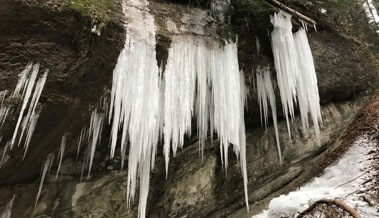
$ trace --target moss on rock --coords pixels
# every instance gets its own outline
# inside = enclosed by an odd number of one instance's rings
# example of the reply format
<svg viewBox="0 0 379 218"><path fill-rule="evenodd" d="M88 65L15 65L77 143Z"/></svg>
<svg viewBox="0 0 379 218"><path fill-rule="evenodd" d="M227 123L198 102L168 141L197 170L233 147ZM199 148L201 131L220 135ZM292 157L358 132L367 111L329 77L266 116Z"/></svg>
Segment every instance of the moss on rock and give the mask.
<svg viewBox="0 0 379 218"><path fill-rule="evenodd" d="M101 30L105 27L106 23L107 23L115 19L115 14L114 1L112 0L66 0L64 6L78 12L84 16L91 17L92 23L92 32L100 35Z"/></svg>

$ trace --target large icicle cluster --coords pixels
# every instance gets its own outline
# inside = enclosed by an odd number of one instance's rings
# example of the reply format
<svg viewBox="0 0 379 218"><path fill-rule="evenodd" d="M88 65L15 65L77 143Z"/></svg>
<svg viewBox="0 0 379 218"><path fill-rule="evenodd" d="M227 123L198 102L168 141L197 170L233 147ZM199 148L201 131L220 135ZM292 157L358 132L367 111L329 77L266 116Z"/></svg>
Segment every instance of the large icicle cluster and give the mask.
<svg viewBox="0 0 379 218"><path fill-rule="evenodd" d="M37 107L40 96L47 78L48 70L46 70L42 77L37 80L38 73L39 69L39 65L38 63L34 65L30 63L23 72L19 75L19 81L14 92L12 96L14 97L18 95L22 91L23 102L22 106L17 122L11 142L10 147L11 149L15 143L18 133L20 125L22 130L20 135L18 145L22 142L23 136L26 130L27 133L24 145L25 152L24 157L26 153L40 113L41 109ZM24 113L28 105L29 105L28 111L24 117Z"/></svg>
<svg viewBox="0 0 379 218"><path fill-rule="evenodd" d="M128 22L126 26L127 35L124 49L119 56L117 64L113 73L113 79L111 99L110 118L113 118L111 142L111 157L114 156L119 128L122 128L121 152L124 157L127 147L127 142L129 141L128 176L127 177L127 198L128 206L135 196L136 186L139 177L140 184L139 205L139 217L145 217L145 213L149 186L151 163L152 155L154 157L159 136L159 101L160 97L159 90L159 71L156 59L155 44L156 46L154 20L153 16L149 13L148 2L144 0L123 1L123 9Z"/></svg>
<svg viewBox="0 0 379 218"><path fill-rule="evenodd" d="M308 115L311 116L315 130L318 143L320 143L319 135L319 123L322 123L319 100L317 81L311 52L306 35L305 30L302 29L293 35L291 31L292 27L291 20L291 15L283 11L270 17L275 28L271 34L272 40L272 47L278 83L283 110L286 118L289 137L291 138L289 119L289 115L293 120L294 116L294 105L298 103L301 113L301 117L304 129L308 127Z"/></svg>
<svg viewBox="0 0 379 218"><path fill-rule="evenodd" d="M47 78L48 70L38 79L39 64L28 63L24 70L19 74L18 78L18 82L15 89L12 94L8 94L8 91L6 90L0 92L0 129L6 120L8 115L11 114L14 109L9 105L4 103L5 99L12 98L18 100L22 100L22 105L20 113L18 117L16 125L12 139L6 143L0 162L0 169L6 158L5 154L8 150L12 149L16 141L17 136L19 133L19 129L21 126L21 131L18 142L18 146L24 138L24 159L28 148L35 128L42 108L38 103L41 94L45 83ZM24 137L22 136L27 135Z"/></svg>
<svg viewBox="0 0 379 218"><path fill-rule="evenodd" d="M170 147L175 157L177 149L183 146L185 134L191 134L191 128L192 118L195 112L197 116L198 132L200 143L202 147L210 129L211 135L215 131L219 136L222 160L227 168L228 162L228 146L232 143L235 153L241 157L241 165L245 182L245 189L247 189L246 158L245 151L245 145L244 106L246 95L243 75L239 71L237 56L237 48L235 43L228 43L222 48L217 45L208 45L200 38L188 37L174 37L169 52L168 60L164 77L164 125L163 129L164 137L164 152L166 163L166 171L167 173L170 154Z"/></svg>
<svg viewBox="0 0 379 218"><path fill-rule="evenodd" d="M227 166L228 145L232 143L235 153L240 157L247 203L247 181L244 116L244 106L246 93L243 74L239 72L237 56L237 48L235 43L227 43L223 48L215 43L209 45L200 37L174 37L171 46L167 63L162 81L160 79L160 71L156 61L154 20L147 7L148 2L141 0L124 2L123 7L125 15L128 21L126 27L127 34L125 46L119 57L113 76L109 119L112 123L111 144L111 159L114 155L116 148L118 132L121 131L121 156L124 161L127 145L129 146L127 189L127 200L129 205L134 198L138 179L140 183L139 206L139 217L145 217L145 213L149 186L150 171L154 164L158 140L160 136L164 138L164 150L167 171L171 149L175 156L177 148L182 148L184 141L184 136L191 133L191 125L194 115L197 119L199 139L202 146L209 133L216 132L219 136L223 163Z"/></svg>

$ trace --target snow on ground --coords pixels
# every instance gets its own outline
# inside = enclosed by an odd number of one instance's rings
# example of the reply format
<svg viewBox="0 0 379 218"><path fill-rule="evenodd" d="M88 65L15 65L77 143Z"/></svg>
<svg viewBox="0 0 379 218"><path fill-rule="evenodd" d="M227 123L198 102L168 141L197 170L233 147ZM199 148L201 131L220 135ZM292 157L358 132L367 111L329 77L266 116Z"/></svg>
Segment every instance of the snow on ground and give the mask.
<svg viewBox="0 0 379 218"><path fill-rule="evenodd" d="M269 218L296 217L297 214L307 208L314 202L320 199L325 198L331 199L336 198L343 200L347 204L355 209L363 217L368 218L379 217L378 209L372 207L366 202L362 200L362 191L372 188L371 180L374 174L372 167L373 160L371 152L378 145L366 136L361 136L356 140L352 146L341 158L336 164L326 168L323 175L312 180L295 191L291 192L286 195L282 195L272 200L269 205L269 209L265 210L260 214L254 216L251 218Z"/></svg>

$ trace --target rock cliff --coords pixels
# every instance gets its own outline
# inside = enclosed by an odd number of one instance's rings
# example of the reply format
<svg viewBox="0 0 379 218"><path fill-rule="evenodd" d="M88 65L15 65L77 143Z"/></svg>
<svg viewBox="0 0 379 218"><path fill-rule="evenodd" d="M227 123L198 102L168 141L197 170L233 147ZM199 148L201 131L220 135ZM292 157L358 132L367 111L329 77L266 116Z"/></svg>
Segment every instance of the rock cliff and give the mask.
<svg viewBox="0 0 379 218"><path fill-rule="evenodd" d="M23 161L23 148L16 146L5 154L5 162L0 165L0 206L6 204L16 194L12 217L137 217L137 201L128 209L126 205L126 179L124 171L120 172L120 156L110 161L108 149L110 126L104 128L102 141L96 154L92 175L89 179L80 180L84 154L83 148L77 160L76 153L77 140L83 127L89 124L90 114L100 98L110 90L113 70L125 40L121 0L108 1L104 0L92 7L90 1L74 1L54 0L43 2L28 0L0 0L0 90L13 90L17 82L17 76L29 62L40 63L41 69L49 69L49 75L40 100L42 111L32 138L29 150ZM196 35L211 40L235 40L238 34L239 58L240 69L244 70L249 88L248 108L245 112L246 122L249 200L253 213L264 207L268 199L278 194L295 188L293 181L300 183L306 180L302 176L310 173L315 163L323 158L326 151L335 147L339 138L372 91L377 87L379 69L375 57L366 49L338 28L319 17L320 27L318 31L310 30L308 34L316 68L324 123L321 132L321 146L317 146L313 130L302 131L300 118L295 119L292 129L292 143L288 137L284 118L279 116L279 128L284 160L283 165L278 162L273 126L261 127L257 94L253 84L256 66L273 65L270 43L267 33L270 29L269 14L277 10L263 1L237 1L232 1L233 7L229 17L230 24L222 24L210 15L209 2L150 1L149 8L154 16L157 29L157 60L164 65L167 59L169 46L173 35ZM244 202L243 185L238 160L231 154L227 175L221 162L218 141L206 142L203 161L199 155L197 137L193 136L186 140L185 146L171 162L166 180L164 161L160 146L151 181L147 210L149 218L166 217L251 217L252 213L247 214ZM47 178L38 205L34 207L42 164L48 154L58 148L65 133L69 139L59 178L55 180L56 163ZM6 142L12 137L21 104L19 99L6 98L5 103L14 110L1 129L0 154L5 150ZM110 8L103 8L101 4L111 4ZM260 41L260 53L255 41ZM301 12L308 13L305 9L297 7ZM95 23L99 29L93 30Z"/></svg>

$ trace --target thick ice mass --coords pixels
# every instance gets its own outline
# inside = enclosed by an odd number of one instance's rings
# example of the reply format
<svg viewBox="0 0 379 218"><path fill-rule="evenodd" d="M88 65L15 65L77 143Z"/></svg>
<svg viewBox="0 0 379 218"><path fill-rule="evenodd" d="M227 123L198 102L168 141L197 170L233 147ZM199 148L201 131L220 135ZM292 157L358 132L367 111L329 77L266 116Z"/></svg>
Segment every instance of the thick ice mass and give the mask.
<svg viewBox="0 0 379 218"><path fill-rule="evenodd" d="M160 136L164 137L164 151L167 171L171 150L174 156L178 149L183 146L185 134L191 135L192 120L197 117L198 131L201 148L209 134L215 132L219 135L223 161L226 167L228 146L232 143L235 153L240 157L247 202L247 181L244 118L244 106L246 98L246 93L243 74L239 72L237 56L237 47L235 43L227 43L222 47L214 41L210 43L200 37L184 36L174 36L161 82L160 78L161 72L157 65L155 49L155 30L153 17L148 13L147 2L131 1L123 5L128 22L126 26L127 36L124 49L121 53L114 71L111 97L110 118L112 122L111 151L112 158L116 149L118 131L121 130L121 156L124 161L127 145L129 145L127 192L128 205L134 199L138 177L140 182L139 217L145 217L145 212L149 185L150 171L154 164L157 143ZM137 5L144 10L136 10Z"/></svg>
<svg viewBox="0 0 379 218"><path fill-rule="evenodd" d="M198 128L199 143L202 148L207 135L216 132L219 136L222 159L226 170L228 163L228 148L231 143L235 152L241 159L241 165L245 182L247 182L245 149L244 105L246 98L246 93L243 74L239 72L237 56L237 48L235 43L226 43L224 47L220 47L216 42L209 43L199 37L185 36L187 37L179 36L173 39L164 76L164 125L163 129L164 137L164 153L166 161L166 173L168 170L168 164L170 156L170 148L174 156L179 148L183 146L185 134L191 134L191 125L193 116L196 115ZM245 183L245 187L247 190L247 183Z"/></svg>
<svg viewBox="0 0 379 218"><path fill-rule="evenodd" d="M289 119L289 115L293 120L294 116L294 105L296 102L296 83L299 72L297 64L297 56L296 51L294 46L294 42L292 32L291 15L285 12L281 12L271 16L271 21L274 25L274 29L271 34L272 42L272 48L274 59L275 68L277 73L277 79L280 92L281 101L283 109L284 114L286 118L289 137L291 138L290 126Z"/></svg>
<svg viewBox="0 0 379 218"><path fill-rule="evenodd" d="M113 79L110 110L110 119L113 119L111 142L111 157L114 156L117 141L118 129L122 128L121 152L124 157L127 147L127 142L129 141L128 175L127 182L127 198L128 206L135 196L136 186L139 177L140 184L139 205L139 217L145 217L145 214L149 184L151 164L151 160L155 153L159 135L159 123L158 119L160 94L159 93L159 72L156 59L155 44L155 29L153 16L149 13L148 2L144 1L132 0L134 1L123 1L123 7L124 13L128 21L126 25L126 29L127 35L124 49L119 56L118 61L113 73Z"/></svg>
<svg viewBox="0 0 379 218"><path fill-rule="evenodd" d="M277 73L277 77L283 109L286 118L289 137L291 138L289 119L289 115L292 119L294 116L294 107L297 102L300 109L302 122L304 129L309 128L308 117L309 115L312 119L318 143L320 145L320 133L319 126L322 122L320 108L317 81L312 54L308 42L305 30L301 29L296 33L292 35L291 15L282 11L270 18L275 28L271 34L272 40L272 47L274 58L275 68Z"/></svg>

